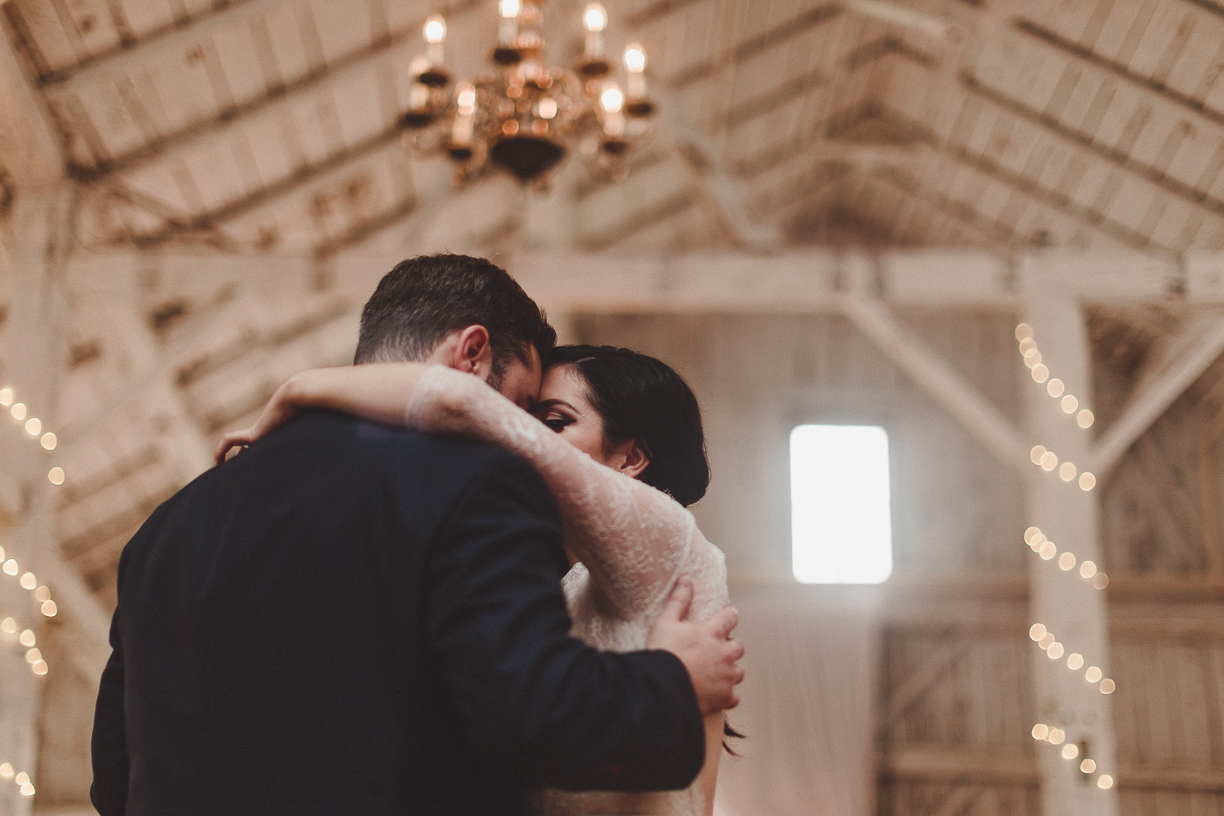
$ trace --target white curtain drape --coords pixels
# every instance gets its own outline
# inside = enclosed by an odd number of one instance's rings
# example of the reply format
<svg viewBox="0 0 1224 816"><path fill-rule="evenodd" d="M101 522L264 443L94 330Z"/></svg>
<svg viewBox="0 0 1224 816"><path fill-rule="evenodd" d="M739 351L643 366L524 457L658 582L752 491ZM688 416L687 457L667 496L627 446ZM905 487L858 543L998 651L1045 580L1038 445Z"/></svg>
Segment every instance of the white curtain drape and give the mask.
<svg viewBox="0 0 1224 816"><path fill-rule="evenodd" d="M730 723L748 738L732 742L740 758L722 757L714 816L872 816L875 812L875 758L873 734L873 702L877 687L879 627L872 602L834 602L827 599L772 597L763 592L733 598L742 618L735 634L746 644L746 678L741 687L741 705L728 714Z"/></svg>

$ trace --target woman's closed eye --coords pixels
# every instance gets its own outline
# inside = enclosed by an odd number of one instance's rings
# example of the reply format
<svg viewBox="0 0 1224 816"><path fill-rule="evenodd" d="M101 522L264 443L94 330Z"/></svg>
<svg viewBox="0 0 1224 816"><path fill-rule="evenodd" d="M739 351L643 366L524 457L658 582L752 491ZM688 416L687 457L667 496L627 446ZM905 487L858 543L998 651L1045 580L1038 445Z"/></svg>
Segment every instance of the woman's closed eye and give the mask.
<svg viewBox="0 0 1224 816"><path fill-rule="evenodd" d="M574 423L575 419L565 416L554 411L550 411L541 418L542 423L555 432L559 433L566 427Z"/></svg>

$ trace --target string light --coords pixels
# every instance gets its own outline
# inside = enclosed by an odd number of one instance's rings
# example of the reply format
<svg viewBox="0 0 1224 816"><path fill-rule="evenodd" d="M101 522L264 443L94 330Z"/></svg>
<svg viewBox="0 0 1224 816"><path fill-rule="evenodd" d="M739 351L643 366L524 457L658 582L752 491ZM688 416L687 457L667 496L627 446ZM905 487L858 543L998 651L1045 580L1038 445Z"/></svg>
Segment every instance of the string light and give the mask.
<svg viewBox="0 0 1224 816"><path fill-rule="evenodd" d="M0 763L0 778L7 780L12 780L19 788L21 794L28 797L33 796L36 792L30 776L25 771L16 772L12 764L8 762Z"/></svg>
<svg viewBox="0 0 1224 816"><path fill-rule="evenodd" d="M1064 572L1073 571L1078 561L1080 578L1091 584L1096 590L1103 590L1108 586L1109 580L1107 575L1099 570L1093 561L1087 559L1079 563L1075 554L1069 551L1063 551L1062 555L1058 557L1057 565ZM1051 561L1058 553L1058 547L1043 534L1039 527L1031 526L1025 530L1024 538L1029 547L1045 561Z"/></svg>
<svg viewBox="0 0 1224 816"><path fill-rule="evenodd" d="M1046 472L1053 472L1057 469L1059 477L1066 483L1074 482L1078 471L1077 467L1073 462L1063 461L1060 467L1058 455L1039 443L1030 450L1030 461ZM1091 491L1095 486L1097 481L1095 475L1087 471L1079 473L1078 486L1085 492Z"/></svg>
<svg viewBox="0 0 1224 816"><path fill-rule="evenodd" d="M1089 409L1079 409L1079 401L1074 395L1066 394L1065 382L1056 377L1051 378L1048 367L1042 363L1042 356L1035 341L1032 327L1024 322L1016 326L1015 336L1019 343L1019 349L1026 365L1032 372L1033 379L1039 383L1045 383L1048 395L1056 399L1061 398L1060 405L1063 412L1069 415L1075 415L1079 427L1086 429L1092 426L1095 418Z"/></svg>
<svg viewBox="0 0 1224 816"><path fill-rule="evenodd" d="M49 587L39 584L36 575L28 571L20 575L19 584L23 589L31 592L40 604L40 610L45 617L54 617L57 613L57 606L54 601ZM3 564L0 570L11 576L16 576L20 571L20 566L16 560L11 558L5 559L7 554L2 546L0 546L0 560Z"/></svg>
<svg viewBox="0 0 1224 816"><path fill-rule="evenodd" d="M39 649L35 648L37 640L33 629L23 629L18 636L18 624L14 617L7 617L0 621L0 632L9 635L17 635L17 642L27 649L26 660L34 674L44 676L48 674L49 668ZM21 587L31 593L38 604L40 613L45 617L55 617L58 613L58 607L53 598L49 587L38 583L37 576L32 572L22 572L18 582ZM1 569L6 575L15 576L21 571L18 562L12 558L6 559L5 549L0 545L0 560L4 561Z"/></svg>
<svg viewBox="0 0 1224 816"><path fill-rule="evenodd" d="M28 408L24 403L14 402L15 396L13 389L7 386L0 389L0 406L7 407L12 417L16 420L24 423L24 429L29 436L37 440L45 451L55 451L58 445L58 437L54 432L46 431L41 420L36 417L28 417ZM65 482L65 473L62 467L57 466L50 469L48 473L48 479L53 485L60 486Z"/></svg>
<svg viewBox="0 0 1224 816"><path fill-rule="evenodd" d="M1060 378L1050 376L1049 368L1042 362L1042 356L1033 335L1032 327L1024 322L1016 326L1015 336L1019 343L1019 350L1036 383L1045 383L1047 395L1057 400L1062 412L1074 416L1079 427L1085 430L1093 425L1095 417L1092 411L1081 407L1078 397L1066 392L1066 385ZM1052 472L1057 468L1059 477L1066 483L1076 482L1084 492L1093 490L1097 481L1095 475L1087 471L1080 472L1074 463L1065 460L1059 467L1059 457L1040 444L1031 450L1031 460L1046 472Z"/></svg>
<svg viewBox="0 0 1224 816"><path fill-rule="evenodd" d="M40 676L48 675L49 668L40 650L37 646L37 638L32 629L24 629L16 637L17 642L26 649L25 654L25 660L34 674ZM0 621L0 630L10 637L17 633L18 625L15 619L10 616Z"/></svg>
<svg viewBox="0 0 1224 816"><path fill-rule="evenodd" d="M1079 759L1081 752L1085 756L1078 764L1078 770L1086 776L1090 776L1098 770L1097 762L1088 755L1088 741L1068 742L1064 729L1042 723L1036 723L1030 732L1034 740L1041 742L1046 742L1054 746L1062 746L1059 753L1064 760L1073 761ZM1097 787L1101 789L1109 789L1113 784L1113 777L1103 773L1097 780Z"/></svg>
<svg viewBox="0 0 1224 816"><path fill-rule="evenodd" d="M1047 725L1043 723L1037 723L1033 728L1031 733L1034 739L1038 741L1044 741L1056 746L1065 743L1065 731L1060 728Z"/></svg>
<svg viewBox="0 0 1224 816"><path fill-rule="evenodd" d="M18 586L32 593L42 615L49 618L58 615L58 608L48 586L39 584L36 575L30 571L22 572L17 560L8 556L0 545L0 572L12 577L18 577ZM17 643L26 648L25 659L36 676L46 676L49 672L49 667L40 650L36 647L37 639L33 629L27 628L18 633L18 625L15 618L7 617L0 621L0 631L7 635L16 635ZM37 418L30 418L24 427L30 435L37 438L42 430L41 424ZM13 399L12 388L0 388L0 404L7 406ZM56 445L55 434L47 433L40 440L45 449L52 450ZM29 796L33 795L34 789L27 776L24 781L19 783L23 794ZM3 769L6 765L9 769L8 777L12 777L12 768L6 764L0 766L0 776L4 776ZM63 470L56 467L53 471L59 471L59 484L63 483ZM16 403L11 408L16 408L21 403ZM24 413L24 405L19 413Z"/></svg>
<svg viewBox="0 0 1224 816"><path fill-rule="evenodd" d="M1034 622L1029 631L1029 636L1038 646L1044 650L1049 658L1056 661L1062 658L1065 651L1065 646L1057 640L1054 634L1048 630L1044 624ZM1102 671L1097 666L1090 666L1085 673L1084 679L1087 684L1095 687L1104 695L1112 694L1116 689L1116 684L1112 679L1103 677ZM1074 672L1079 670L1084 664L1084 658L1080 653L1074 652L1068 656L1065 664L1068 669Z"/></svg>

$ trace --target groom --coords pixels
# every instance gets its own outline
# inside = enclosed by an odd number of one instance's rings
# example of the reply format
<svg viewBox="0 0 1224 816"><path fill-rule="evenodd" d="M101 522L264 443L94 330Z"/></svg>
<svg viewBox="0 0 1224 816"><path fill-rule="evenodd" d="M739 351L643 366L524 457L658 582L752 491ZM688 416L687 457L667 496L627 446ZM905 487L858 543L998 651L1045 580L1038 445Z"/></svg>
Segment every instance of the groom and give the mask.
<svg viewBox="0 0 1224 816"><path fill-rule="evenodd" d="M730 609L704 624L686 623L683 585L651 634L651 652L601 653L571 638L559 579L567 568L557 510L539 475L517 457L479 443L404 431L317 411L294 421L224 465L202 475L156 510L123 551L111 640L114 651L102 678L95 721L93 802L102 816L162 814L517 816L527 811L527 790L543 785L581 789L649 790L687 787L703 763L702 714L735 705L742 645L727 638L736 618ZM540 310L503 270L481 259L436 255L404 261L385 277L363 312L357 361L428 360L472 372L526 407L539 392L541 352L556 341Z"/></svg>

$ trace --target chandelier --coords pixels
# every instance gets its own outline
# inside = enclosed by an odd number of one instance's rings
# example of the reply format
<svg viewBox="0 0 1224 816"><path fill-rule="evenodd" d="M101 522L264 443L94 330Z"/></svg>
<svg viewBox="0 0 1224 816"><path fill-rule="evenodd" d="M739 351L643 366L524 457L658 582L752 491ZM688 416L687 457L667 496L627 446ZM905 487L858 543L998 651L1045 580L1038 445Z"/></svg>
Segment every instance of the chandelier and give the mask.
<svg viewBox="0 0 1224 816"><path fill-rule="evenodd" d="M618 178L624 176L626 155L649 135L654 105L646 94L646 55L640 44L632 43L624 51L624 89L616 80L613 65L607 56L604 34L608 19L604 7L595 1L585 8L583 22L586 33L583 55L573 69L552 68L545 65L542 0L499 0L498 41L490 56L495 69L472 80L451 85L451 75L444 62L445 22L440 14L431 15L424 24L425 54L416 58L411 65L412 82L408 110L402 117L406 146L416 151L446 154L456 166L456 182L461 184L502 168L523 183L544 187L550 174L571 148L577 146L595 172Z"/></svg>

